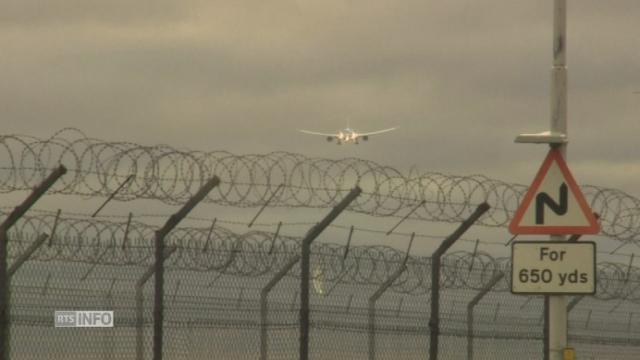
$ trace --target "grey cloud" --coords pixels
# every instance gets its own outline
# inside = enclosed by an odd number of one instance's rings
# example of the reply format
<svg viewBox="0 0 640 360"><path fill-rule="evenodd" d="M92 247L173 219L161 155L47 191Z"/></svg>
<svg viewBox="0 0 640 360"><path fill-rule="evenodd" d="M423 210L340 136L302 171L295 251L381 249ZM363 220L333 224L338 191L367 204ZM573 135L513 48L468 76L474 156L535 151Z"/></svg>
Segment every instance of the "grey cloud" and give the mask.
<svg viewBox="0 0 640 360"><path fill-rule="evenodd" d="M120 0L101 1L97 0L57 0L49 1L27 0L8 0L3 3L3 10L0 14L0 25L24 28L35 27L67 26L73 23L107 23L115 25L136 22L153 22L183 19L192 14L194 9L187 2L168 0L138 0L134 1Z"/></svg>
<svg viewBox="0 0 640 360"><path fill-rule="evenodd" d="M91 136L153 144L159 142L202 150L224 149L238 153L284 150L329 157L358 156L405 169L414 164L420 169L457 173L480 173L510 181L527 182L543 157L545 149L512 144L517 133L545 130L549 123L549 71L551 63L551 2L481 1L341 1L284 0L271 2L249 1L166 1L64 2L63 6L47 2L13 2L0 16L0 44L7 55L0 58L0 102L6 131L48 135L62 126L78 126ZM582 183L597 183L597 165L585 159L636 164L638 97L629 94L635 83L640 91L636 27L638 8L635 1L616 1L614 5L595 0L569 2L569 48L571 158L586 163ZM340 147L296 133L296 128L330 131L344 126L348 116L353 126L365 130L392 125L401 127L398 131L357 147ZM625 177L621 166L607 167L612 182Z"/></svg>

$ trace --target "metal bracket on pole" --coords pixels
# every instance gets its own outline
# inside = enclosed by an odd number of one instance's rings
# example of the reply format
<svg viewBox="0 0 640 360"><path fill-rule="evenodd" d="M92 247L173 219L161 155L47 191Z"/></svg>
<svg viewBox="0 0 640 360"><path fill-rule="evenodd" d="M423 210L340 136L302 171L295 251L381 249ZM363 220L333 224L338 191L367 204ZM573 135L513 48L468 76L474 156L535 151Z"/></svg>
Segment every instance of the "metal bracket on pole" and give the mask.
<svg viewBox="0 0 640 360"><path fill-rule="evenodd" d="M614 254L620 249L625 246L629 244L628 242L625 242L621 244L610 252L609 254Z"/></svg>
<svg viewBox="0 0 640 360"><path fill-rule="evenodd" d="M416 211L422 206L426 203L426 200L423 200L417 205L407 214L392 228L385 234L388 235L389 235L401 224L412 214Z"/></svg>
<svg viewBox="0 0 640 360"><path fill-rule="evenodd" d="M624 282L625 285L628 281L630 277L631 271L633 265L634 257L634 255L636 254L632 253L630 259L630 260L625 277Z"/></svg>
<svg viewBox="0 0 640 360"><path fill-rule="evenodd" d="M273 236L270 247L268 253L270 255L271 255L275 246L275 243L280 231L282 225L282 221L280 221L277 226L276 230Z"/></svg>
<svg viewBox="0 0 640 360"><path fill-rule="evenodd" d="M535 297L532 296L528 296L527 300L518 308L521 310Z"/></svg>
<svg viewBox="0 0 640 360"><path fill-rule="evenodd" d="M578 242L582 235L580 234L573 234L575 235L571 235L567 241L570 242ZM596 212L593 213L593 214L596 220L598 220L600 219L600 215Z"/></svg>
<svg viewBox="0 0 640 360"><path fill-rule="evenodd" d="M280 184L263 205L259 210L252 220L248 223L248 227L252 227L255 221L263 211L269 204L275 196L280 190L280 189L284 187L284 184Z"/></svg>
<svg viewBox="0 0 640 360"><path fill-rule="evenodd" d="M113 290L116 282L117 282L117 278L113 277L115 278L113 278L108 291L107 294L108 297L112 297Z"/></svg>
<svg viewBox="0 0 640 360"><path fill-rule="evenodd" d="M344 199L337 204L324 219L310 229L302 241L301 274L300 301L300 344L299 348L300 352L299 360L308 360L309 332L309 292L310 270L310 262L311 244L330 224L342 212L347 208L347 206L359 196L362 191L357 185L348 194Z"/></svg>
<svg viewBox="0 0 640 360"><path fill-rule="evenodd" d="M347 305L345 309L345 313L347 313L347 315L350 311L351 306L353 299L353 295L352 293L349 297L348 302L347 300Z"/></svg>
<svg viewBox="0 0 640 360"><path fill-rule="evenodd" d="M324 297L328 297L337 286L342 280L351 270L355 265L353 265L349 268L344 270L343 271L337 279L335 280L333 285L328 289L324 295Z"/></svg>
<svg viewBox="0 0 640 360"><path fill-rule="evenodd" d="M573 309L580 301L584 299L585 295L577 295L579 296L575 296L572 300L567 306L567 313L570 313Z"/></svg>
<svg viewBox="0 0 640 360"><path fill-rule="evenodd" d="M608 313L611 313L618 309L622 304L624 301L625 300L620 300L613 308L608 311Z"/></svg>
<svg viewBox="0 0 640 360"><path fill-rule="evenodd" d="M210 240L213 233L214 228L217 220L217 218L214 218L210 227L205 243L202 249L202 252L205 253L208 249Z"/></svg>
<svg viewBox="0 0 640 360"><path fill-rule="evenodd" d="M164 226L155 232L155 257L156 273L155 278L154 311L153 360L162 360L163 322L164 324L164 305L163 301L164 289L164 238L194 207L208 195L210 191L220 183L219 177L214 176L210 180L199 189L197 193L188 200L178 212L170 216Z"/></svg>
<svg viewBox="0 0 640 360"><path fill-rule="evenodd" d="M179 278L176 283L176 285L172 299L172 303L176 304L177 295L178 295L181 283L181 281Z"/></svg>
<svg viewBox="0 0 640 360"><path fill-rule="evenodd" d="M521 134L516 137L515 142L518 143L549 144L564 144L568 142L567 135L562 133L549 131L539 132L541 133L527 134Z"/></svg>
<svg viewBox="0 0 640 360"><path fill-rule="evenodd" d="M300 256L296 255L279 271L274 276L265 286L261 291L260 296L261 321L260 344L260 360L267 360L268 352L268 294L279 282L300 260Z"/></svg>
<svg viewBox="0 0 640 360"><path fill-rule="evenodd" d="M114 192L110 194L110 195L103 203L91 216L91 217L95 217L107 204L107 203L111 201L115 196L128 182L132 180L135 176L134 174L130 174L118 187Z"/></svg>
<svg viewBox="0 0 640 360"><path fill-rule="evenodd" d="M512 236L504 246L506 247L510 245L518 236L518 234L514 234L516 235Z"/></svg>
<svg viewBox="0 0 640 360"><path fill-rule="evenodd" d="M4 231L8 231L28 210L52 185L63 175L68 171L64 166L60 165L57 169L52 172L43 182L33 189L32 193L24 200L22 204L15 208L8 216L0 226Z"/></svg>
<svg viewBox="0 0 640 360"><path fill-rule="evenodd" d="M587 329L589 325L591 319L592 311L590 308L588 315L587 314L587 318L585 324L585 329Z"/></svg>
<svg viewBox="0 0 640 360"><path fill-rule="evenodd" d="M500 303L499 302L496 304L496 308L493 321L496 322L497 320L500 307Z"/></svg>
<svg viewBox="0 0 640 360"><path fill-rule="evenodd" d="M475 260L475 259L477 252L479 243L479 239L477 239L475 244L473 253L471 257L471 260L468 271L470 272L472 271Z"/></svg>
<svg viewBox="0 0 640 360"><path fill-rule="evenodd" d="M128 238L129 231L132 218L132 212L129 212L127 221L124 232L122 244L122 250L125 250Z"/></svg>
<svg viewBox="0 0 640 360"><path fill-rule="evenodd" d="M353 224L350 228L349 235L348 233L348 238L347 242L343 256L343 260L346 260L350 247L351 242L354 231L354 227Z"/></svg>
<svg viewBox="0 0 640 360"><path fill-rule="evenodd" d="M415 238L415 232L413 232L410 237L410 240L405 254L405 258L403 260L403 264L406 264L408 261L410 254L411 249Z"/></svg>
<svg viewBox="0 0 640 360"><path fill-rule="evenodd" d="M55 236L59 222L61 213L61 209L58 209L55 217L53 227L52 225L51 235L49 236L48 247L51 247L52 243L53 245L53 240Z"/></svg>
<svg viewBox="0 0 640 360"><path fill-rule="evenodd" d="M221 271L219 274L218 272L218 276L217 274L212 281L208 284L208 287L211 287L212 286L218 281L221 276L222 278L223 273Z"/></svg>
<svg viewBox="0 0 640 360"><path fill-rule="evenodd" d="M451 235L444 240L431 257L431 310L429 324L430 333L429 356L429 360L437 360L438 356L438 346L440 329L439 324L440 273L441 257L481 216L490 209L490 205L485 202L478 206L472 214L464 221L460 225Z"/></svg>
<svg viewBox="0 0 640 360"><path fill-rule="evenodd" d="M500 272L495 275L469 303L467 306L467 360L473 360L473 353L474 327L473 329L474 321L474 313L473 315L474 308L485 295L500 281L501 281L504 276L504 272ZM496 312L497 315L497 309Z"/></svg>

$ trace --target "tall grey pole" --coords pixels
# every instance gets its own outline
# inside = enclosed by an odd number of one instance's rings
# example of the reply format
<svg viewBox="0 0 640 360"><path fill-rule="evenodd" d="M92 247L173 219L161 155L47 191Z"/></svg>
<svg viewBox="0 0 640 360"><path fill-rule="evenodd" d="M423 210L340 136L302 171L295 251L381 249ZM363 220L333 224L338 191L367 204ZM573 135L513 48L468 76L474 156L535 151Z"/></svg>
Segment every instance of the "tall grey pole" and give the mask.
<svg viewBox="0 0 640 360"><path fill-rule="evenodd" d="M552 133L559 133L567 136L567 79L566 56L566 22L567 0L554 0L553 49L553 58L551 96L551 114L550 129ZM549 300L548 322L549 328L549 344L548 348L550 360L563 360L563 350L567 345L567 301L566 296L556 295L550 295ZM556 145L565 160L567 159L567 142ZM559 235L550 235L550 241L565 240L565 236Z"/></svg>

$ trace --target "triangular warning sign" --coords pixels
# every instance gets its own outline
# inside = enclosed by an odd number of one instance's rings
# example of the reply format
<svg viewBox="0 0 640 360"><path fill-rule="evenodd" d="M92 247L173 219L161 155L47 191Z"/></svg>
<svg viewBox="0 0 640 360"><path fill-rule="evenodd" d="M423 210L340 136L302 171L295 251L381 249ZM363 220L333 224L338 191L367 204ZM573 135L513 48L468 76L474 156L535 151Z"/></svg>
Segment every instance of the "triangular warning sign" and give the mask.
<svg viewBox="0 0 640 360"><path fill-rule="evenodd" d="M526 193L509 226L509 231L513 234L597 234L600 230L599 224L580 189L573 178L563 157L558 149L551 149L541 166L533 182Z"/></svg>

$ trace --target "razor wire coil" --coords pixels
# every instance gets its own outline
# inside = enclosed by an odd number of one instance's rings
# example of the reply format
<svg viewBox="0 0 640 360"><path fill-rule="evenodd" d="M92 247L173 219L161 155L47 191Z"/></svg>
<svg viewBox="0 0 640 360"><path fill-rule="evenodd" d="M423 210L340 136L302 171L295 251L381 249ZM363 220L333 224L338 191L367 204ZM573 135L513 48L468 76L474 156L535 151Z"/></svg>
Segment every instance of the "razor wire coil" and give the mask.
<svg viewBox="0 0 640 360"><path fill-rule="evenodd" d="M300 253L301 238L281 235L274 241L274 232L255 231L239 234L217 225L209 238L209 228L178 227L166 237L167 246L176 246L176 251L166 262L167 266L178 269L198 271L213 271L236 277L256 277L277 272L294 256ZM109 266L128 265L150 265L153 261L153 239L155 227L136 221L129 226L128 242L124 243L125 224L101 220L60 217L51 242L43 245L32 255L31 260L77 262ZM353 246L345 258L345 246L327 243L315 243L312 247L312 261L316 270L313 276L323 282L365 285L380 285L399 268L405 256L404 252L385 246ZM510 273L511 266L509 257L495 257L485 252L456 251L446 254L442 260L441 287L449 288L481 290L499 272ZM597 265L597 298L604 300L619 299L640 303L640 268L625 264L602 262ZM13 258L24 252L40 233L50 233L54 225L55 214L22 217L9 233L9 253ZM392 290L399 293L414 294L426 294L431 287L430 280L431 258L410 256L407 265L407 270L392 284ZM493 288L497 291L507 291L510 287L508 275ZM299 268L293 267L292 276L299 276ZM273 242L273 251L268 253Z"/></svg>
<svg viewBox="0 0 640 360"><path fill-rule="evenodd" d="M261 206L282 183L285 188L274 196L271 205L285 207L327 207L335 205L356 183L364 192L348 207L352 211L377 216L403 216L412 208L425 201L409 218L421 220L445 222L459 222L472 212L477 204L487 201L492 207L478 222L480 226L505 227L527 189L525 185L507 183L481 175L459 176L432 172L403 174L395 168L356 158L348 158L337 160L307 157L301 154L278 152L261 155L236 155L223 151L206 152L176 149L166 145L145 146L127 142L110 142L89 138L76 129L64 129L46 139L20 135L0 135L0 159L8 165L0 168L0 193L29 189L44 178L52 168L62 163L70 170L54 187L50 192L84 196L109 196L132 174L134 178L125 184L114 198L118 200L153 199L174 205L185 203L213 174L221 178L221 184L210 193L204 201L221 205L244 207ZM581 187L593 209L600 214L603 235L626 242L637 242L640 231L640 200L619 190L588 185Z"/></svg>

